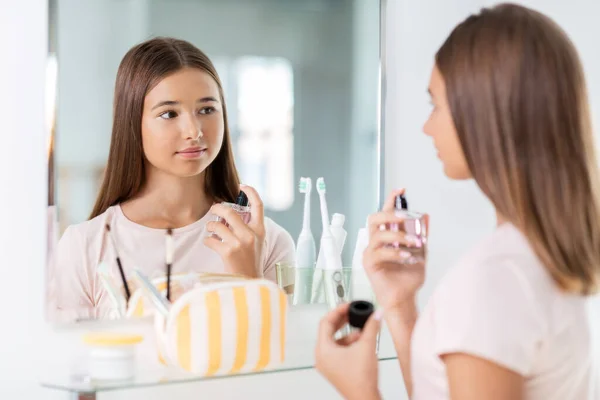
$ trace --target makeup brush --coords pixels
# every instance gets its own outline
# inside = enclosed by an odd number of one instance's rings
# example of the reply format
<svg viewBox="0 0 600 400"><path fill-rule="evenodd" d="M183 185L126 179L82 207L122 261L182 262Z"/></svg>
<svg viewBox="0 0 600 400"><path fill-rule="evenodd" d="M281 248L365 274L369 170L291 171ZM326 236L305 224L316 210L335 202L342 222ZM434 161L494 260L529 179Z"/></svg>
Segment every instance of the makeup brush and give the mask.
<svg viewBox="0 0 600 400"><path fill-rule="evenodd" d="M166 271L167 279L167 292L166 297L168 301L171 301L171 272L173 260L174 249L174 245L172 233L173 233L171 228L168 228L167 231L165 246L166 252L165 256L166 258L166 263L167 273Z"/></svg>
<svg viewBox="0 0 600 400"><path fill-rule="evenodd" d="M131 296L130 290L127 282L120 258L118 252L115 239L111 231L109 223L108 222L105 226L107 233L111 240L114 252L115 252L116 260L125 292L126 298L127 304Z"/></svg>

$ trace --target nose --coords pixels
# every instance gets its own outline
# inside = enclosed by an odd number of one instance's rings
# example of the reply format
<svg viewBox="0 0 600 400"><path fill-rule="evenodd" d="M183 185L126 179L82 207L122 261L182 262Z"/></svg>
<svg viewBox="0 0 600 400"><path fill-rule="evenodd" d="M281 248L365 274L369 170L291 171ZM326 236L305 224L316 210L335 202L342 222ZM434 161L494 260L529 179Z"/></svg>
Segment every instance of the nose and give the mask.
<svg viewBox="0 0 600 400"><path fill-rule="evenodd" d="M201 121L192 114L189 114L188 118L183 118L180 120L184 121L184 125L181 130L183 135L186 140L196 140L203 137L202 126Z"/></svg>
<svg viewBox="0 0 600 400"><path fill-rule="evenodd" d="M429 117L424 124L422 128L423 133L427 136L431 137L433 136L431 130L431 122Z"/></svg>

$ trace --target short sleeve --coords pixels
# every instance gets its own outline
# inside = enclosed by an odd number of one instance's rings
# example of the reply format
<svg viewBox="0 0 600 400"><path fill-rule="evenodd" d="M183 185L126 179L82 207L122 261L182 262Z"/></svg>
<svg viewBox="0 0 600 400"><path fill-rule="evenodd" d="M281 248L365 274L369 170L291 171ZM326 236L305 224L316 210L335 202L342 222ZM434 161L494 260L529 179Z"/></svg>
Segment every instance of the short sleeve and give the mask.
<svg viewBox="0 0 600 400"><path fill-rule="evenodd" d="M56 322L70 322L82 318L95 318L93 295L92 290L93 282L85 257L86 252L84 239L75 227L68 227L59 241L48 270L48 295L50 319Z"/></svg>
<svg viewBox="0 0 600 400"><path fill-rule="evenodd" d="M438 356L451 353L463 353L482 358L525 376L529 375L533 368L537 349L541 342L545 330L543 314L535 302L534 293L526 277L516 264L506 259L485 261L470 268L463 268L460 273L453 276L435 300L434 322L435 326L435 351Z"/></svg>
<svg viewBox="0 0 600 400"><path fill-rule="evenodd" d="M275 282L276 280L276 264L280 263L284 264L293 265L295 258L295 244L290 234L283 228L270 219L265 218L265 227L266 231L265 248L263 255L263 274L265 278Z"/></svg>

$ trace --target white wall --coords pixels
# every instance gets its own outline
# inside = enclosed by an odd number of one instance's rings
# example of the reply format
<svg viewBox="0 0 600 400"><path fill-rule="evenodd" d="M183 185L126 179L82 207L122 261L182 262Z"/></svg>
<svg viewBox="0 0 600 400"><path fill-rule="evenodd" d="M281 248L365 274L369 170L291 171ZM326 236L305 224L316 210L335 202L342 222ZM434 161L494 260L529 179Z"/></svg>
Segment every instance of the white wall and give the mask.
<svg viewBox="0 0 600 400"><path fill-rule="evenodd" d="M3 120L0 126L0 266L3 284L0 293L0 314L2 318L2 328L0 332L0 399L42 398L43 393L37 386L34 374L37 361L42 349L38 341L46 331L42 316L42 306L44 286L45 240L46 172L46 149L44 133L44 93L45 59L47 52L47 25L46 0L2 1L0 9L0 37L4 38L2 46L2 61L0 65L0 108L3 112Z"/></svg>
<svg viewBox="0 0 600 400"><path fill-rule="evenodd" d="M497 4L493 1L469 0L419 1L389 0L388 47L388 92L386 128L386 186L388 191L395 187L406 187L410 208L431 213L431 233L428 277L420 299L423 305L444 273L477 238L494 228L495 218L491 205L481 194L473 182L452 182L444 176L441 164L437 158L430 139L422 133L422 127L431 109L426 91L435 53L454 26L469 14L478 11L482 5ZM576 0L567 2L560 0L530 0L517 2L537 9L550 15L566 30L580 52L587 75L593 113L598 127L600 115L600 51L597 42L600 31L597 20L600 10L600 2L593 0Z"/></svg>

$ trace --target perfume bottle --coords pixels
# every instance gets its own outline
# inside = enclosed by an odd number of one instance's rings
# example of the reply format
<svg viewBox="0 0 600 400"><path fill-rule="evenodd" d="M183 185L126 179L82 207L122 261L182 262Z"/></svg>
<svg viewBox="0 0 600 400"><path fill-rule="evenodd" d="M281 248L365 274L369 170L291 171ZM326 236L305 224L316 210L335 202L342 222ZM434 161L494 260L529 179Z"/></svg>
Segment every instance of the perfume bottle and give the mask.
<svg viewBox="0 0 600 400"><path fill-rule="evenodd" d="M234 203L226 202L222 202L221 204L228 207L232 208L241 218L246 224L250 221L251 215L250 211L250 207L248 204L248 198L246 194L242 191L240 191ZM230 226L229 225L226 220L219 216L216 216L214 220L218 222L223 222L226 226ZM209 236L218 238L218 236L213 232L208 232Z"/></svg>
<svg viewBox="0 0 600 400"><path fill-rule="evenodd" d="M221 203L221 204L231 208L239 215L246 224L250 221L250 207L248 204L248 198L246 194L242 191L240 191L234 203L225 202ZM216 221L222 221L227 224L221 217L216 217Z"/></svg>
<svg viewBox="0 0 600 400"><path fill-rule="evenodd" d="M393 231L404 231L406 240L409 244L393 243L388 246L404 250L401 254L403 257L403 263L408 264L415 264L425 262L427 237L425 215L418 212L408 210L408 203L404 195L398 195L395 199L395 215L403 218L403 222L390 224L389 229Z"/></svg>

